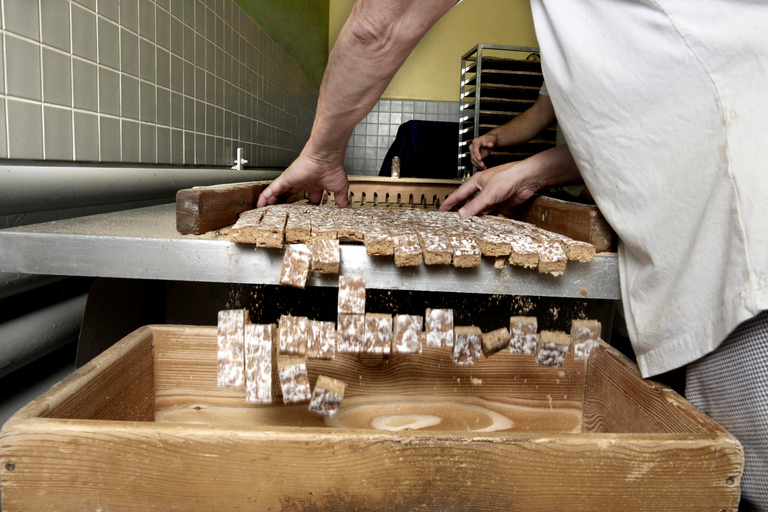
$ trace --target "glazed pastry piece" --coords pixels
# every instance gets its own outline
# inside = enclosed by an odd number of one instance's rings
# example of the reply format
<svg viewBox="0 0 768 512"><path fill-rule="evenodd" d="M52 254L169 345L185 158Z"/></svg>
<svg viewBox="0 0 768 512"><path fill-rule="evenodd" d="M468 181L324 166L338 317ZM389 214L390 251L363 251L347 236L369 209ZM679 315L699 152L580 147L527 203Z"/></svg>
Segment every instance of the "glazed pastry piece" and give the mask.
<svg viewBox="0 0 768 512"><path fill-rule="evenodd" d="M336 330L334 322L328 322L311 320L306 355L308 359L333 359L336 351Z"/></svg>
<svg viewBox="0 0 768 512"><path fill-rule="evenodd" d="M365 315L359 314L338 314L336 353L356 354L364 353L364 346Z"/></svg>
<svg viewBox="0 0 768 512"><path fill-rule="evenodd" d="M237 243L243 243L256 244L256 238L257 228L264 215L266 210L262 209L255 209L242 212L239 216L237 222L230 228L223 231L228 235L230 240Z"/></svg>
<svg viewBox="0 0 768 512"><path fill-rule="evenodd" d="M268 211L255 229L255 243L257 247L278 248L282 248L284 244L284 231L287 218L287 214L282 212L272 212Z"/></svg>
<svg viewBox="0 0 768 512"><path fill-rule="evenodd" d="M427 347L453 347L453 309L427 309L425 313L425 322L426 338L425 343Z"/></svg>
<svg viewBox="0 0 768 512"><path fill-rule="evenodd" d="M285 244L291 244L308 243L311 239L311 221L309 216L297 213L291 213L288 217L285 229Z"/></svg>
<svg viewBox="0 0 768 512"><path fill-rule="evenodd" d="M573 320L571 330L571 341L573 345L574 360L587 360L595 349L599 346L599 341L601 334L601 323L596 320Z"/></svg>
<svg viewBox="0 0 768 512"><path fill-rule="evenodd" d="M310 327L310 320L306 317L300 317L289 315L281 315L279 322L279 331L278 335L279 345L279 354L304 356L306 353Z"/></svg>
<svg viewBox="0 0 768 512"><path fill-rule="evenodd" d="M505 328L501 328L490 332L482 334L482 351L485 356L489 357L493 354L500 351L508 346L510 339L510 332Z"/></svg>
<svg viewBox="0 0 768 512"><path fill-rule="evenodd" d="M281 285L304 289L307 281L311 260L311 251L304 245L290 245L285 249L279 281Z"/></svg>
<svg viewBox="0 0 768 512"><path fill-rule="evenodd" d="M468 236L448 236L453 252L453 266L461 268L474 267L479 266L482 254L479 247L473 238Z"/></svg>
<svg viewBox="0 0 768 512"><path fill-rule="evenodd" d="M567 333L560 331L552 331L544 330L539 333L537 360L537 364L546 366L557 367L561 367L569 350L570 339Z"/></svg>
<svg viewBox="0 0 768 512"><path fill-rule="evenodd" d="M366 254L374 256L390 256L394 254L394 245L388 230L381 228L379 229L368 229L364 231L364 242L366 249Z"/></svg>
<svg viewBox="0 0 768 512"><path fill-rule="evenodd" d="M309 411L313 412L321 416L331 416L335 415L342 401L347 383L343 381L320 375L316 382L309 405Z"/></svg>
<svg viewBox="0 0 768 512"><path fill-rule="evenodd" d="M372 313L365 313L365 320L364 347L364 353L381 354L390 354L392 345L392 317L390 314Z"/></svg>
<svg viewBox="0 0 768 512"><path fill-rule="evenodd" d="M420 232L418 235L420 240L422 252L423 252L424 262L428 265L447 264L451 264L452 260L452 251L450 243L448 239L444 234L440 233Z"/></svg>
<svg viewBox="0 0 768 512"><path fill-rule="evenodd" d="M458 326L454 328L454 341L453 352L454 364L459 365L472 365L481 357L482 333L479 327L471 326Z"/></svg>
<svg viewBox="0 0 768 512"><path fill-rule="evenodd" d="M338 240L314 239L311 244L312 257L311 262L311 267L312 271L320 273L331 273L338 274L340 265L340 253Z"/></svg>
<svg viewBox="0 0 768 512"><path fill-rule="evenodd" d="M539 258L538 269L540 273L549 273L555 276L561 275L565 272L566 266L568 260L560 244L554 241L545 241L541 246L539 250Z"/></svg>
<svg viewBox="0 0 768 512"><path fill-rule="evenodd" d="M397 267L420 266L422 259L422 251L418 237L415 233L409 233L400 235L393 237L395 264Z"/></svg>
<svg viewBox="0 0 768 512"><path fill-rule="evenodd" d="M514 353L531 355L535 355L537 351L538 339L537 328L537 317L530 317L514 316L510 318L510 338L509 349L510 353Z"/></svg>
<svg viewBox="0 0 768 512"><path fill-rule="evenodd" d="M361 277L339 276L338 297L338 314L365 314L365 279Z"/></svg>
<svg viewBox="0 0 768 512"><path fill-rule="evenodd" d="M244 326L249 320L248 310L243 309L223 310L218 312L217 338L218 342L217 359L217 385L229 387L243 387L245 383L244 364Z"/></svg>
<svg viewBox="0 0 768 512"><path fill-rule="evenodd" d="M396 315L394 322L394 339L392 349L393 353L400 353L417 354L422 352L421 338L423 318L417 315Z"/></svg>
<svg viewBox="0 0 768 512"><path fill-rule="evenodd" d="M275 341L275 335L276 329L274 324L261 325L245 324L245 365L246 387L246 403L273 403L276 395L277 387L277 345Z"/></svg>
<svg viewBox="0 0 768 512"><path fill-rule="evenodd" d="M309 380L306 365L303 359L299 358L282 358L278 360L278 367L279 377L283 401L286 404L305 402L310 400L311 396Z"/></svg>

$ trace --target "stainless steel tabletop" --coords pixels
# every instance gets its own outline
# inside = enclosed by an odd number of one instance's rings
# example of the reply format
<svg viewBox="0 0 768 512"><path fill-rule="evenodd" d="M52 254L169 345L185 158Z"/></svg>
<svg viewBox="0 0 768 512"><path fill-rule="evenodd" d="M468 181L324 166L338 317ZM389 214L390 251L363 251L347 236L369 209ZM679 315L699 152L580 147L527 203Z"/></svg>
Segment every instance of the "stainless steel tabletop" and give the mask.
<svg viewBox="0 0 768 512"><path fill-rule="evenodd" d="M58 275L239 283L278 284L283 250L260 248L254 251L254 246L230 243L214 232L200 236L179 234L175 228L175 204L163 205L0 230L0 272ZM618 261L614 253L598 254L594 261L586 263L569 262L565 274L557 277L518 267L493 268L493 258L483 258L480 267L459 270L451 266L428 266L396 268L392 257L370 257L362 244L341 244L341 274L365 276L367 288L417 290L447 292L609 299L620 299ZM307 286L338 286L338 275L312 274Z"/></svg>

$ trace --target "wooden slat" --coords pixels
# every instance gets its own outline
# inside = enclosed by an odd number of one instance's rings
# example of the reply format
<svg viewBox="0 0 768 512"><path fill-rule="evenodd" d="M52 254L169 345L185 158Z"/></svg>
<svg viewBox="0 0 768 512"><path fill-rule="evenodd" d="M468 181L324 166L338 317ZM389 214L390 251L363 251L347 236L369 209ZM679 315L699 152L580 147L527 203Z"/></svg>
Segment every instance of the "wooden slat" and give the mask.
<svg viewBox="0 0 768 512"><path fill-rule="evenodd" d="M13 461L16 470L1 472L4 510L23 511L139 510L150 511L183 510L512 510L532 512L566 511L642 511L736 510L739 499L739 475L743 459L739 445L711 437L665 435L647 436L606 434L553 435L489 433L469 437L458 431L436 436L429 433L404 431L396 433L352 430L220 428L202 426L93 422L37 419L3 433L2 460Z"/></svg>
<svg viewBox="0 0 768 512"><path fill-rule="evenodd" d="M492 213L500 213L505 216L527 222L548 230L568 236L573 239L588 242L595 246L597 252L607 252L613 248L615 234L596 206L575 203L542 196L535 196L532 199L520 205L511 205L504 203L494 206Z"/></svg>
<svg viewBox="0 0 768 512"><path fill-rule="evenodd" d="M603 343L590 357L584 404L584 420L583 427L585 432L680 433L696 431L717 434L727 434L725 430L668 387L653 381L639 378L639 372L634 364L613 348Z"/></svg>
<svg viewBox="0 0 768 512"><path fill-rule="evenodd" d="M180 190L176 195L177 217L177 230L184 234L200 234L232 224L237 220L238 215L244 211L254 208L259 195L270 182L266 181L208 186Z"/></svg>

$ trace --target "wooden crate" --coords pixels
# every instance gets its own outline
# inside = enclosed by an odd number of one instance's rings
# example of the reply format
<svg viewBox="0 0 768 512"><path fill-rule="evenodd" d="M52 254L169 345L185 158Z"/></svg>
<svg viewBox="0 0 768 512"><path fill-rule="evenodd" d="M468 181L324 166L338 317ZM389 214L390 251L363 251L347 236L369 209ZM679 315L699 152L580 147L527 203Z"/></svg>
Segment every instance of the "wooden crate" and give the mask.
<svg viewBox="0 0 768 512"><path fill-rule="evenodd" d="M244 403L244 391L216 387L216 331L215 327L153 326L139 329L22 409L4 425L0 437L0 476L3 510L413 510L469 510L562 511L657 510L737 511L744 451L733 437L670 389L641 378L632 364L609 346L601 346L588 365L570 360L560 369L536 366L528 356L500 353L469 367L454 366L447 350L427 349L420 355L381 357L338 356L335 360L308 363L312 385L319 374L345 379L349 386L338 417L345 426L331 428L300 406L251 406ZM400 405L405 413L425 413L442 420L430 430L374 430L366 423L372 416L391 415ZM507 430L490 431L498 416L511 420Z"/></svg>

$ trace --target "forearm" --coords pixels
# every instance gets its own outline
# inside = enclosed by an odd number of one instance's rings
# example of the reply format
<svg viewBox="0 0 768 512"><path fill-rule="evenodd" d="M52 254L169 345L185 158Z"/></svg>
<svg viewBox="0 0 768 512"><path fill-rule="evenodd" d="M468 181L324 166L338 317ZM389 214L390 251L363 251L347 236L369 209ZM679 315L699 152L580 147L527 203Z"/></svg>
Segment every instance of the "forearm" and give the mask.
<svg viewBox="0 0 768 512"><path fill-rule="evenodd" d="M507 123L492 130L488 133L496 138L496 147L505 147L520 144L528 141L537 135L555 120L555 116L554 109L548 96L540 95L534 105L515 117Z"/></svg>
<svg viewBox="0 0 768 512"><path fill-rule="evenodd" d="M517 164L516 169L522 173L520 179L524 182L526 187L533 192L577 182L581 180L580 173L567 145L562 145L536 154Z"/></svg>
<svg viewBox="0 0 768 512"><path fill-rule="evenodd" d="M425 33L454 4L455 0L431 0L416 2L405 0L393 0L383 1L359 0L355 5L329 57L328 65L322 82L315 121L306 150L316 158L328 161L343 161L343 154L354 127L368 114L388 85L392 78Z"/></svg>

